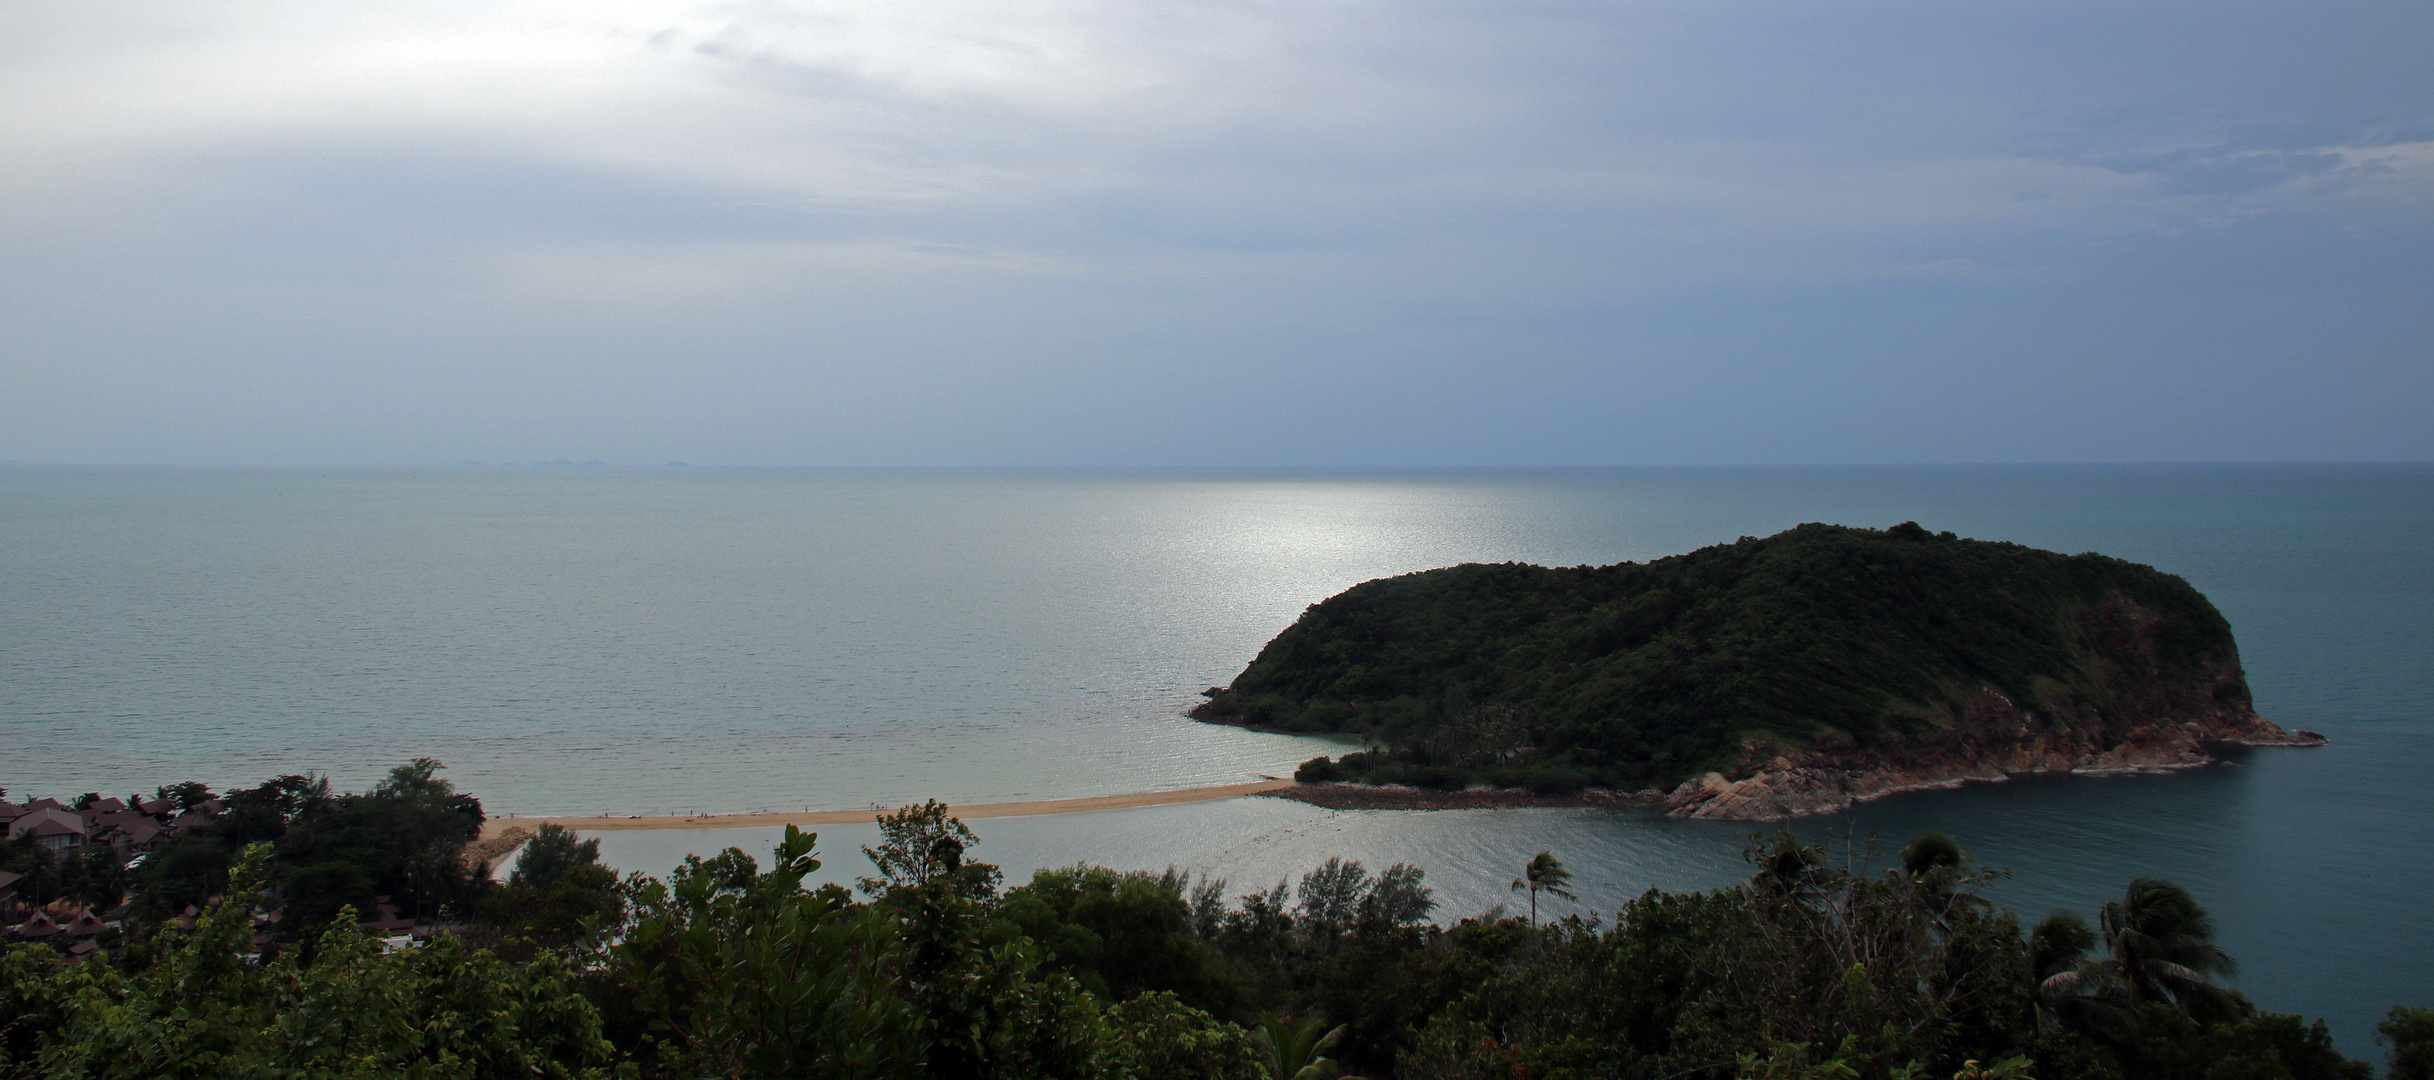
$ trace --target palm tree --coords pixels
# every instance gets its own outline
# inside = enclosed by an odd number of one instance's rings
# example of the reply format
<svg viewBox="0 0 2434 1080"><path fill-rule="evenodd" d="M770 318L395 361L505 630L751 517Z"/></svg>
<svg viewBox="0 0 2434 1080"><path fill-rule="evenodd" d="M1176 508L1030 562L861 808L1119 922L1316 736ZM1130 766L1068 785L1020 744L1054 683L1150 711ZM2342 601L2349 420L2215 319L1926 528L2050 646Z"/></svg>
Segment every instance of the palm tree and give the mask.
<svg viewBox="0 0 2434 1080"><path fill-rule="evenodd" d="M2248 1001L2236 991L2213 983L2214 977L2232 975L2234 962L2213 940L2214 921L2184 888L2159 879L2143 877L2133 880L2123 899L2106 903L2100 912L2102 955L2094 954L2100 936L2075 914L2057 911L2040 922L2031 934L2030 953L2041 1025L2068 1027L2116 1043L2136 1033L2135 1001L2175 1004L2201 1022L2238 1017L2248 1010Z"/></svg>
<svg viewBox="0 0 2434 1080"><path fill-rule="evenodd" d="M2238 1016L2247 1010L2247 1000L2236 991L2213 984L2213 977L2234 975L2236 964L2214 940L2215 922L2184 888L2160 879L2141 877L2131 883L2123 899L2106 903L2099 914L2103 938L2118 975L2126 980L2137 998L2176 1003L2201 1022Z"/></svg>
<svg viewBox="0 0 2434 1080"><path fill-rule="evenodd" d="M1342 1038L1345 1028L1340 1025L1327 1030L1324 1015L1312 1012L1290 1022L1264 1011L1251 1039L1265 1052L1273 1080L1361 1080L1357 1077L1343 1077L1338 1063L1322 1055Z"/></svg>
<svg viewBox="0 0 2434 1080"><path fill-rule="evenodd" d="M1826 868L1825 854L1821 849L1803 844L1789 831L1777 833L1771 848L1761 850L1753 847L1744 853L1758 868L1752 879L1753 890L1760 896L1774 902L1799 901L1813 891Z"/></svg>
<svg viewBox="0 0 2434 1080"><path fill-rule="evenodd" d="M2128 982L2119 976L2111 959L2091 956L2098 937L2079 915L2057 910L2039 922L2031 933L2030 954L2039 1025L2043 1030L2059 1027L2080 1031L2110 1042L2122 1042L2135 1033L2135 1016L2128 1006L2134 994Z"/></svg>
<svg viewBox="0 0 2434 1080"><path fill-rule="evenodd" d="M1941 871L1952 871L1962 867L1970 861L1970 856L1948 835L1940 832L1930 831L1917 834L1906 845L1902 853L1903 870L1915 879L1927 878Z"/></svg>
<svg viewBox="0 0 2434 1080"><path fill-rule="evenodd" d="M1534 928L1538 897L1542 891L1569 900L1578 900L1575 895L1563 887L1573 876L1550 851L1542 851L1532 858L1525 868L1524 875L1512 881L1511 890L1517 892L1527 890L1530 897L1530 923Z"/></svg>

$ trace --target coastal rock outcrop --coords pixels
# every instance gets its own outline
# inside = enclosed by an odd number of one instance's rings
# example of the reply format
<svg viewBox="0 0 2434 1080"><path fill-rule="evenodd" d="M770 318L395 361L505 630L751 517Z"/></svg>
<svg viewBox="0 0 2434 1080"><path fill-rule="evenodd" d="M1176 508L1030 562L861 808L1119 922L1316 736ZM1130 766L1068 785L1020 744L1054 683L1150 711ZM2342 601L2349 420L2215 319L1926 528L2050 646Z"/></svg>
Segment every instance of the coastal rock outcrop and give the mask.
<svg viewBox="0 0 2434 1080"><path fill-rule="evenodd" d="M2103 727L2075 730L2050 730L1988 690L1968 738L1930 739L1890 753L1839 749L1796 749L1779 752L1764 742L1745 743L1742 763L1730 772L1712 771L1682 783L1666 796L1662 806L1672 817L1740 821L1775 821L1840 812L1858 803L1902 792L1955 787L1971 781L2001 781L2016 775L2062 772L2101 773L2165 771L2215 764L2221 747L2301 747L2325 745L2326 739L2315 732L2286 730L2241 705L2195 719L2133 724L2108 739Z"/></svg>

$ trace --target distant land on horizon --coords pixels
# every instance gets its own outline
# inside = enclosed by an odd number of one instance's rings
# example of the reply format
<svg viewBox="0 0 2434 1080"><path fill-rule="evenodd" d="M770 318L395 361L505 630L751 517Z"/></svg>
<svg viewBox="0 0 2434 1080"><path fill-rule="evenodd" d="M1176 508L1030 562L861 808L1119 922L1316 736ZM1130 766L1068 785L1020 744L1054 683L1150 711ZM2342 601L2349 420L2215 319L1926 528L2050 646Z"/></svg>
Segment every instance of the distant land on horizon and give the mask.
<svg viewBox="0 0 2434 1080"><path fill-rule="evenodd" d="M2434 459L2309 458L2251 459L1795 461L1491 462L1425 462L1421 463L1250 461L1028 461L1006 462L942 461L724 461L694 457L611 459L593 456L493 460L468 456L458 460L334 461L226 460L205 461L0 459L0 467L45 470L110 469L215 470L338 470L395 471L517 469L529 470L903 472L1042 474L1205 474L1345 476L1453 476L1559 474L1807 471L1830 472L1990 470L2019 471L2278 469L2421 469L2434 467Z"/></svg>

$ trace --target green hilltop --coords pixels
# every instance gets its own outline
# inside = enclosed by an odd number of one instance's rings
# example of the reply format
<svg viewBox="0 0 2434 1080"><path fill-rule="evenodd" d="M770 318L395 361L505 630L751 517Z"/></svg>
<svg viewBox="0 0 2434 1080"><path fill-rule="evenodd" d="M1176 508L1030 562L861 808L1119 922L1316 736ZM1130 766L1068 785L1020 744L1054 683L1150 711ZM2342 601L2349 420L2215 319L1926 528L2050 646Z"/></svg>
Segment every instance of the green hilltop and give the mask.
<svg viewBox="0 0 2434 1080"><path fill-rule="evenodd" d="M1306 766L1302 777L1452 787L1475 782L1549 790L1670 784L1787 749L1878 762L1985 739L1994 725L2096 751L2116 746L2141 726L2173 721L2218 725L2255 720L2228 621L2184 579L2121 559L1966 539L1904 523L1882 531L1817 524L1643 563L1552 568L1517 563L1460 565L1363 583L1310 608L1193 715L1280 731L1360 734L1371 750Z"/></svg>

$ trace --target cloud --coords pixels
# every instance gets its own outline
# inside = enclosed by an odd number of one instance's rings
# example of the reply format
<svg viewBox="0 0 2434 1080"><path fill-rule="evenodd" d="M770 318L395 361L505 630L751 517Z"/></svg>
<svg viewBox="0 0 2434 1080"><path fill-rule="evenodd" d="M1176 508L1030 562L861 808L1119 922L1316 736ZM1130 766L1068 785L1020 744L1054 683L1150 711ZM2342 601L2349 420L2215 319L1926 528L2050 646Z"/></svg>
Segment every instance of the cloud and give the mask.
<svg viewBox="0 0 2434 1080"><path fill-rule="evenodd" d="M1790 2L942 0L356 2L23 2L0 56L0 311L29 330L0 367L43 368L24 422L105 412L131 380L81 380L49 365L180 373L298 370L298 357L461 351L545 381L568 370L646 371L681 353L709 385L748 387L809 347L909 415L968 416L954 385L1069 397L1056 432L1002 432L1007 447L1048 445L1138 401L1110 388L1210 372L1219 382L1298 376L1343 403L1390 375L1409 412L1476 402L1475 371L1508 361L1596 384L1646 357L1697 355L1701 329L1651 314L1675 308L1739 320L1831 291L1879 321L1945 321L1933 304L2098 309L2092 299L2140 291L2148 314L2051 315L2097 342L2148 341L2139 363L2172 368L2178 354L2121 323L2167 318L2197 275L2253 298L2257 318L2365 265L2408 281L2407 241L2434 232L2426 18L2378 5L1814 4ZM1873 334L1815 313L1733 349L1795 365ZM382 382L335 359L297 378L323 406ZM276 444L164 405L192 447ZM1384 414L1350 417L1343 446L1410 447ZM2359 350L2414 341L2405 286ZM1592 419L1575 417L1545 446L1614 447ZM620 400L646 415L666 392L639 375ZM415 443L407 416L369 420ZM45 439L90 446L61 419ZM258 349L268 319L294 339ZM431 385L480 394L461 372ZM776 457L852 450L769 446Z"/></svg>

